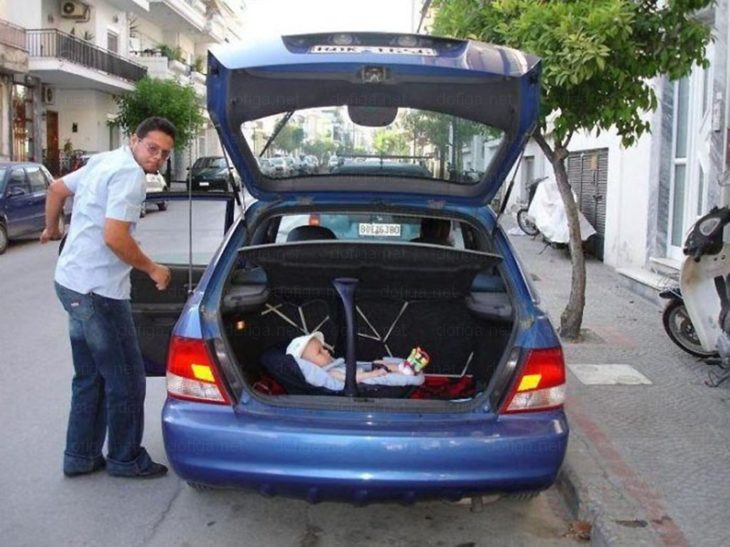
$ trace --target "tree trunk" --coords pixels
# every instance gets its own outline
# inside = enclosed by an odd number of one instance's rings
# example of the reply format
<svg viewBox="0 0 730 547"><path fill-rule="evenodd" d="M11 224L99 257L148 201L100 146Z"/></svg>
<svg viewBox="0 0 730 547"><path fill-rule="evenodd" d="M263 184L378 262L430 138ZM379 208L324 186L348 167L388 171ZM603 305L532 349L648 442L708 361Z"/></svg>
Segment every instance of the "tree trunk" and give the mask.
<svg viewBox="0 0 730 547"><path fill-rule="evenodd" d="M584 257L577 205L573 196L568 180L565 162L568 156L568 151L565 145L557 143L552 151L541 133L536 133L534 137L553 167L558 188L566 211L569 230L569 247L571 256L572 268L571 289L568 302L561 315L560 326L560 334L562 338L575 341L579 338L585 304L586 274Z"/></svg>

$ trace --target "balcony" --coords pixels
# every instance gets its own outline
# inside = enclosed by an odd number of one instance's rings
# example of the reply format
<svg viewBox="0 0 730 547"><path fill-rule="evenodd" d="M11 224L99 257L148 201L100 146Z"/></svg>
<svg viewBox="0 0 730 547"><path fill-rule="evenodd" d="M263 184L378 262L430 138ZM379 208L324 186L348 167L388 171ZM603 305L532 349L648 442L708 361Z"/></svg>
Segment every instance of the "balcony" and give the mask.
<svg viewBox="0 0 730 547"><path fill-rule="evenodd" d="M112 93L122 90L128 91L133 89L135 83L147 75L147 68L109 51L89 43L72 35L53 29L27 30L27 48L30 56L29 65L29 72L40 77L45 82L61 88L79 87L80 79L85 80L88 87Z"/></svg>
<svg viewBox="0 0 730 547"><path fill-rule="evenodd" d="M162 79L176 79L182 82L188 80L189 69L187 65L180 61L160 54L157 49L139 51L135 56L136 62L147 68L147 72L150 77Z"/></svg>
<svg viewBox="0 0 730 547"><path fill-rule="evenodd" d="M144 17L163 29L191 34L201 33L204 29L206 24L206 6L201 0L149 0L149 13Z"/></svg>
<svg viewBox="0 0 730 547"><path fill-rule="evenodd" d="M226 26L223 18L219 13L215 13L207 20L205 30L213 40L218 43L222 43L225 39L226 35Z"/></svg>
<svg viewBox="0 0 730 547"><path fill-rule="evenodd" d="M26 48L26 29L0 19L0 68L15 73L23 73L27 72L28 66L28 54Z"/></svg>
<svg viewBox="0 0 730 547"><path fill-rule="evenodd" d="M145 50L136 55L137 62L147 67L149 76L154 78L165 79L174 79L182 85L192 86L198 96L205 100L206 94L206 77L203 73L198 72L182 62L160 54L158 50Z"/></svg>

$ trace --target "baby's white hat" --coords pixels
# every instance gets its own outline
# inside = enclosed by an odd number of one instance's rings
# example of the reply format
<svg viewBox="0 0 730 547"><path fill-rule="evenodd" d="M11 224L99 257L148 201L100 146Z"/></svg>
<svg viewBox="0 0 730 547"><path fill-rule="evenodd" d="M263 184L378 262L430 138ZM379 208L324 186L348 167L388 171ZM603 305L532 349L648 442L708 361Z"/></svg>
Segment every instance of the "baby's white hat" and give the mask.
<svg viewBox="0 0 730 547"><path fill-rule="evenodd" d="M294 338L289 344L286 349L286 353L291 355L297 358L301 358L303 352L309 342L314 338L318 339L324 345L324 335L318 331L314 331L314 332Z"/></svg>

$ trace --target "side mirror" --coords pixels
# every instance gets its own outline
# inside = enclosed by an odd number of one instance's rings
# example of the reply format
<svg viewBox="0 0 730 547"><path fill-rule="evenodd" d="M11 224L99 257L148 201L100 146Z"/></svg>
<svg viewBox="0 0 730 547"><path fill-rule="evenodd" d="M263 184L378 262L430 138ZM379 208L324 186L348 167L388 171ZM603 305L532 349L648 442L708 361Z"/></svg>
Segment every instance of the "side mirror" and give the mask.
<svg viewBox="0 0 730 547"><path fill-rule="evenodd" d="M14 197L21 196L26 194L26 192L22 187L18 186L11 186L9 190L9 195L10 197Z"/></svg>

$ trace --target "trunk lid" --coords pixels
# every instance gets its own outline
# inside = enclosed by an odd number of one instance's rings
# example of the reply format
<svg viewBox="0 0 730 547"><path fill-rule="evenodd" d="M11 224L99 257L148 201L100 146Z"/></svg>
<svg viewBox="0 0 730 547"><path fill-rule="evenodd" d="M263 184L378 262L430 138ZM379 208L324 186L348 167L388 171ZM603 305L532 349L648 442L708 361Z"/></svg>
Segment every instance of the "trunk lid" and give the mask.
<svg viewBox="0 0 730 547"><path fill-rule="evenodd" d="M540 59L512 49L475 42L415 35L352 33L286 36L253 45L213 47L209 56L208 108L225 147L250 194L261 200L310 198L347 193L351 198L382 199L393 202L418 198L441 200L461 205L481 205L493 198L514 164L538 118ZM262 172L259 159L265 157L286 157L288 170ZM315 169L303 168L305 156L314 156L319 166Z"/></svg>

